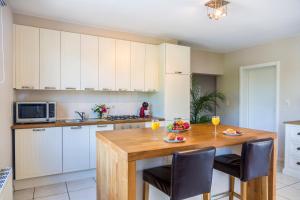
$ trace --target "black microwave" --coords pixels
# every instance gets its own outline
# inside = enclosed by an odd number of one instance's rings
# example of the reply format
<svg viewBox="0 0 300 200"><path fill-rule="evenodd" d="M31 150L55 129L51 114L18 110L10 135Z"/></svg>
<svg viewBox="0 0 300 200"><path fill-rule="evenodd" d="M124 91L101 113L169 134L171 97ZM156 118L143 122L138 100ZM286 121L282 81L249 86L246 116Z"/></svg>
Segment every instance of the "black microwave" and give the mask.
<svg viewBox="0 0 300 200"><path fill-rule="evenodd" d="M16 123L31 123L50 122L55 122L56 120L56 103L54 102L16 102L14 106L14 110L15 120Z"/></svg>

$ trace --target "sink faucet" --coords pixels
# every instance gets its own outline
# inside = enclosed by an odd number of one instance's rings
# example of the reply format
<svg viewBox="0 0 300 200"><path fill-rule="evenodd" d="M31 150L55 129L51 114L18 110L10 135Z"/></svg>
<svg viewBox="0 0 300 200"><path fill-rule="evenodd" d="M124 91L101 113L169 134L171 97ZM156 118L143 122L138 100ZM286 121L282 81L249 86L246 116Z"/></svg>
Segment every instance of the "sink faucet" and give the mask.
<svg viewBox="0 0 300 200"><path fill-rule="evenodd" d="M85 113L86 112L81 112L75 111L75 113L79 115L82 121L84 121L86 116Z"/></svg>

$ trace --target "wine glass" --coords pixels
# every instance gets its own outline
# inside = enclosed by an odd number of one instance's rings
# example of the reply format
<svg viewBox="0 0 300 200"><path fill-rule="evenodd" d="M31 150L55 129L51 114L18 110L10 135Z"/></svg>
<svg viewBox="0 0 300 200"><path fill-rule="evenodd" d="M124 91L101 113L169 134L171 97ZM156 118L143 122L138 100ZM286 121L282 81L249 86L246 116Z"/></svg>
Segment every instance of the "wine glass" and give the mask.
<svg viewBox="0 0 300 200"><path fill-rule="evenodd" d="M160 128L160 124L159 120L152 120L151 124L151 128L153 131L153 135L152 140L158 140L157 136L155 135L155 131Z"/></svg>
<svg viewBox="0 0 300 200"><path fill-rule="evenodd" d="M215 127L214 134L216 137L217 133L217 127L220 123L220 117L218 116L213 116L212 119L212 123Z"/></svg>

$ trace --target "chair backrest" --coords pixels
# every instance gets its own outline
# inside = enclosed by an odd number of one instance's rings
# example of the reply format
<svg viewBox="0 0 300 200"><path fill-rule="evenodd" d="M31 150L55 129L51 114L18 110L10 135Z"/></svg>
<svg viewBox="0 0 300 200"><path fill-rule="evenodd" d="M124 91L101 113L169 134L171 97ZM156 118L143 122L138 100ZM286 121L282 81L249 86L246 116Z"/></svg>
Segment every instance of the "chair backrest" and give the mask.
<svg viewBox="0 0 300 200"><path fill-rule="evenodd" d="M271 157L273 148L273 139L269 138L270 139L265 139L255 140L244 143L242 147L241 164L241 180L243 181L247 181L263 176L268 176L271 161Z"/></svg>
<svg viewBox="0 0 300 200"><path fill-rule="evenodd" d="M210 192L211 189L212 179L213 166L216 149L213 147L203 149L194 151L178 153L173 153L171 180L171 200L176 200L183 199Z"/></svg>

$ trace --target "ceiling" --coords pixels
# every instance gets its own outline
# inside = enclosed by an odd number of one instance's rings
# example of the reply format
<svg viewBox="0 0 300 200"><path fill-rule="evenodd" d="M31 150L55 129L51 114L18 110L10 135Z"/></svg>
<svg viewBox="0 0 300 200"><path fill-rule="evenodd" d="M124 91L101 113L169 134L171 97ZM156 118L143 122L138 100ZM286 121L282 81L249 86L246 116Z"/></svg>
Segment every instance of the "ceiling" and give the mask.
<svg viewBox="0 0 300 200"><path fill-rule="evenodd" d="M204 5L209 0L10 0L13 12L23 14L57 20L115 30L141 34L148 36L171 38L208 50L218 52L228 52L268 42L276 39L300 35L300 0L230 0L229 11L228 16L219 21L213 21L208 19Z"/></svg>

